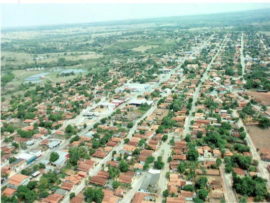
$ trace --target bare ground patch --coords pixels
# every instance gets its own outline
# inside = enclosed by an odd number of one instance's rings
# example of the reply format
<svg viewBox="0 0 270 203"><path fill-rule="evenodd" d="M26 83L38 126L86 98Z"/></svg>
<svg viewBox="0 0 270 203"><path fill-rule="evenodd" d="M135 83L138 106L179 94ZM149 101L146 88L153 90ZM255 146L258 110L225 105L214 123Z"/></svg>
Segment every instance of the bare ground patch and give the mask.
<svg viewBox="0 0 270 203"><path fill-rule="evenodd" d="M256 148L261 149L265 148L269 148L270 140L270 128L266 129L262 129L256 126L247 126L248 131L256 147Z"/></svg>
<svg viewBox="0 0 270 203"><path fill-rule="evenodd" d="M145 52L146 50L158 47L157 45L148 45L146 46L141 46L131 49L134 51L141 52Z"/></svg>
<svg viewBox="0 0 270 203"><path fill-rule="evenodd" d="M265 93L263 92L247 91L247 94L252 97L257 101L263 104L264 105L269 106L270 104L270 92Z"/></svg>

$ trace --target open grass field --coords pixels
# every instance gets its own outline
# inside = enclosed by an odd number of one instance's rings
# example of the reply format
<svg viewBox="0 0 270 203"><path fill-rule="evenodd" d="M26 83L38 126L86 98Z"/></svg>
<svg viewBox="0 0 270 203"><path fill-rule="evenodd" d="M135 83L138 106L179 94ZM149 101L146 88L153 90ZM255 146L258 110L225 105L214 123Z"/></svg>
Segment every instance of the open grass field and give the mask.
<svg viewBox="0 0 270 203"><path fill-rule="evenodd" d="M260 149L265 148L269 148L270 140L270 128L266 129L262 129L256 126L247 126L247 129L256 147L256 148Z"/></svg>
<svg viewBox="0 0 270 203"><path fill-rule="evenodd" d="M266 31L261 31L261 33L266 35L269 36L270 36L270 32Z"/></svg>
<svg viewBox="0 0 270 203"><path fill-rule="evenodd" d="M141 52L145 52L147 50L158 47L157 45L151 45L145 46L144 45L131 49L134 51Z"/></svg>

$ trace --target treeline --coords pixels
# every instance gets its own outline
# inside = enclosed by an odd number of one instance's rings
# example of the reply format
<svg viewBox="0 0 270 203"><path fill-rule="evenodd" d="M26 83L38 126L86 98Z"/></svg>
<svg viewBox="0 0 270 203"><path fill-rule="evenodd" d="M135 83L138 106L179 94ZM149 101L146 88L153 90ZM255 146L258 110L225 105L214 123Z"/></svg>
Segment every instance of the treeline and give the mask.
<svg viewBox="0 0 270 203"><path fill-rule="evenodd" d="M15 66L11 64L7 64L1 68L5 69L3 70L22 69L36 68L40 67L47 68L51 68L61 66L61 67L70 66L74 66L82 64L85 60L79 59L81 60L67 60L64 58L59 58L57 61L53 62L34 63L28 63L20 64ZM5 79L9 79L10 77L11 76L7 76L9 77ZM2 80L3 82L3 79Z"/></svg>
<svg viewBox="0 0 270 203"><path fill-rule="evenodd" d="M15 75L10 71L9 71L5 73L0 74L2 75L1 78L2 86L4 86L8 83L12 81L15 77Z"/></svg>

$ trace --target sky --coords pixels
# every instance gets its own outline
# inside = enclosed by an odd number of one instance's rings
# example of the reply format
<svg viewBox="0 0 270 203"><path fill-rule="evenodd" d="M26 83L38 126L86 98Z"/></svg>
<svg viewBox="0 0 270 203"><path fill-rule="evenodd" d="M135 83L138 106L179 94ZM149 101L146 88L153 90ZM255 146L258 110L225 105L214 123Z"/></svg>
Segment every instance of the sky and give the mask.
<svg viewBox="0 0 270 203"><path fill-rule="evenodd" d="M161 3L157 4L126 4L120 3L114 4L110 3L102 4L86 4L1 4L1 28L13 27L32 26L49 25L64 24L81 23L107 21L136 19L160 17L177 16L190 15L216 13L237 11L270 8L270 3L199 3L165 4Z"/></svg>

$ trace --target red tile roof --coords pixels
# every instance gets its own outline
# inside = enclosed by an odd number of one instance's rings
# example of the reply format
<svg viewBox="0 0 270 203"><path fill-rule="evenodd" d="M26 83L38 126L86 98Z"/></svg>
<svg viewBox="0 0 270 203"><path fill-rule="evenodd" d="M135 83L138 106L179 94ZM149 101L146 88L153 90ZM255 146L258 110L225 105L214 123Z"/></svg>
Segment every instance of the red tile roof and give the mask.
<svg viewBox="0 0 270 203"><path fill-rule="evenodd" d="M58 203L62 200L64 196L60 194L54 193L56 194L52 194L42 200L42 202L51 203Z"/></svg>
<svg viewBox="0 0 270 203"><path fill-rule="evenodd" d="M17 191L15 189L7 187L7 189L6 187L2 193L3 197L4 196L10 197L14 195L13 194Z"/></svg>
<svg viewBox="0 0 270 203"><path fill-rule="evenodd" d="M23 181L29 177L21 174L16 174L14 175L8 179L8 183L12 185L19 186L21 184L22 184Z"/></svg>

